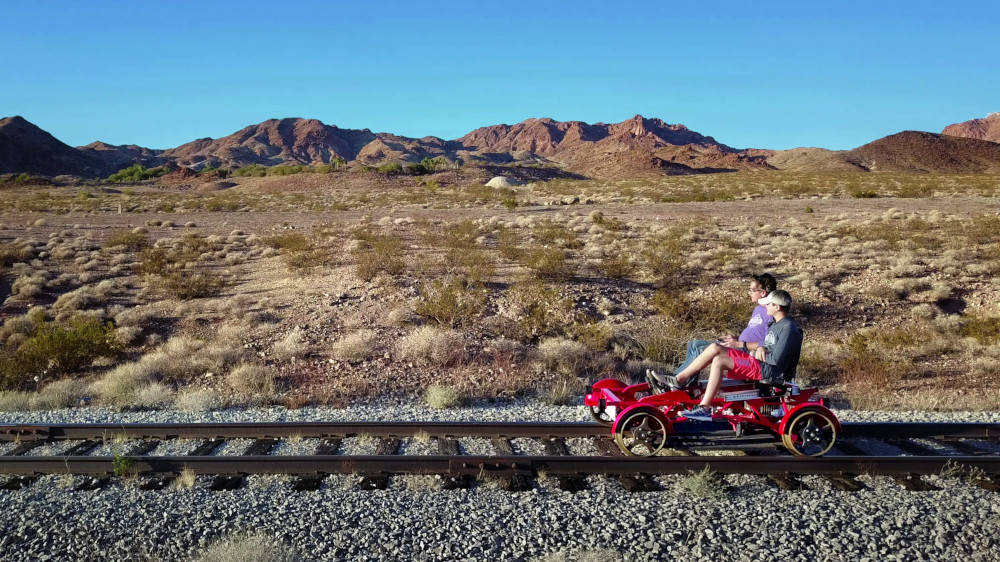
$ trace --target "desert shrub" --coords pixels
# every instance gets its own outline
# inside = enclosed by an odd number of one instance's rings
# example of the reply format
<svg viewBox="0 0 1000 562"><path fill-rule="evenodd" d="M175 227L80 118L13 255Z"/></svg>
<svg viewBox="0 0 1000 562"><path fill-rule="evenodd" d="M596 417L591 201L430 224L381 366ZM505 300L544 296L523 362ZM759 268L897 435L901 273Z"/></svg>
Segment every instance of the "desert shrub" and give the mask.
<svg viewBox="0 0 1000 562"><path fill-rule="evenodd" d="M441 385L434 384L429 386L425 391L424 396L424 400L427 405L434 409L448 409L460 406L462 401L458 391L453 388Z"/></svg>
<svg viewBox="0 0 1000 562"><path fill-rule="evenodd" d="M501 313L515 321L516 333L511 335L517 339L524 341L533 341L541 337L562 335L566 327L573 322L573 304L571 300L562 296L559 292L539 281L531 281L512 285L504 295Z"/></svg>
<svg viewBox="0 0 1000 562"><path fill-rule="evenodd" d="M0 412L18 412L29 411L31 408L32 393L23 391L0 391Z"/></svg>
<svg viewBox="0 0 1000 562"><path fill-rule="evenodd" d="M31 247L25 244L9 242L0 244L0 266L7 267L20 262L28 262L33 256L33 251Z"/></svg>
<svg viewBox="0 0 1000 562"><path fill-rule="evenodd" d="M682 224L670 228L667 232L659 234L648 240L639 251L640 261L644 270L661 285L676 289L680 289L680 278L684 272L685 263L690 251L690 243L684 237L690 229Z"/></svg>
<svg viewBox="0 0 1000 562"><path fill-rule="evenodd" d="M523 252L519 246L519 240L515 231L510 228L500 228L497 233L497 248L501 256L505 259L512 261L516 261L520 260Z"/></svg>
<svg viewBox="0 0 1000 562"><path fill-rule="evenodd" d="M960 328L960 334L964 337L969 337L974 339L981 344L991 344L996 342L1000 337L1000 316L983 316L975 314L968 314L963 316Z"/></svg>
<svg viewBox="0 0 1000 562"><path fill-rule="evenodd" d="M137 393L149 379L146 369L138 363L126 363L105 374L102 378L94 382L90 387L90 391L105 404L121 407L129 406L135 403Z"/></svg>
<svg viewBox="0 0 1000 562"><path fill-rule="evenodd" d="M578 249L583 247L583 242L578 239L573 232L564 225L551 220L543 220L536 227L532 229L532 235L538 243L544 246L554 246L566 249Z"/></svg>
<svg viewBox="0 0 1000 562"><path fill-rule="evenodd" d="M375 332L371 330L359 330L359 331L349 334L334 343L331 349L334 357L344 361L361 361L372 357L375 352L374 346L376 338Z"/></svg>
<svg viewBox="0 0 1000 562"><path fill-rule="evenodd" d="M434 280L426 283L421 287L419 297L414 307L414 312L420 316L434 321L441 325L450 327L470 323L480 316L485 308L486 300L486 293L484 289L477 287L470 287L457 278L449 281Z"/></svg>
<svg viewBox="0 0 1000 562"><path fill-rule="evenodd" d="M178 394L174 400L174 407L178 410L188 412L205 412L222 406L222 401L218 394L209 389L188 389Z"/></svg>
<svg viewBox="0 0 1000 562"><path fill-rule="evenodd" d="M256 402L267 402L271 400L276 392L277 386L273 369L254 363L242 363L231 370L227 377L227 381L236 394L242 397L254 400Z"/></svg>
<svg viewBox="0 0 1000 562"><path fill-rule="evenodd" d="M176 270L164 276L162 286L167 293L177 299L185 300L215 296L224 288L229 286L229 282L219 275L204 271Z"/></svg>
<svg viewBox="0 0 1000 562"><path fill-rule="evenodd" d="M539 396L540 399L546 403L557 406L562 405L570 405L577 401L586 390L584 381L574 376L568 376L564 375L559 377L552 381L546 381Z"/></svg>
<svg viewBox="0 0 1000 562"><path fill-rule="evenodd" d="M852 398L852 406L863 409L874 396L888 389L893 381L899 378L905 371L905 366L891 362L882 357L870 347L869 337L862 333L854 333L849 338L846 345L846 356L840 360L839 369L840 380L849 387L848 393Z"/></svg>
<svg viewBox="0 0 1000 562"><path fill-rule="evenodd" d="M630 276L636 271L636 264L628 254L624 252L606 254L600 258L598 265L598 270L607 277L611 279L622 279Z"/></svg>
<svg viewBox="0 0 1000 562"><path fill-rule="evenodd" d="M359 277L366 281L370 281L380 272L384 272L390 275L398 275L405 270L402 241L399 237L389 234L373 233L367 230L359 230L352 234L359 243L353 253L357 262L356 270Z"/></svg>
<svg viewBox="0 0 1000 562"><path fill-rule="evenodd" d="M31 397L31 410L51 410L65 408L76 405L81 398L87 394L87 385L82 381L70 378L50 382L36 394Z"/></svg>
<svg viewBox="0 0 1000 562"><path fill-rule="evenodd" d="M232 174L236 177L263 177L267 175L268 171L268 167L260 164L254 163L254 164L233 170Z"/></svg>
<svg viewBox="0 0 1000 562"><path fill-rule="evenodd" d="M15 350L7 346L0 354L0 388L19 388L27 384L33 376L46 371L56 373L70 373L90 364L96 357L117 355L121 350L111 323L103 323L90 316L76 316L63 324L46 322L40 323L35 334L26 338Z"/></svg>
<svg viewBox="0 0 1000 562"><path fill-rule="evenodd" d="M752 301L734 294L726 294L719 296L709 296L696 301L690 299L680 291L664 289L658 289L650 299L650 305L658 314L685 324L692 332L709 333L738 333L743 318L749 317L755 305Z"/></svg>
<svg viewBox="0 0 1000 562"><path fill-rule="evenodd" d="M125 229L112 232L107 238L103 246L106 249L123 246L129 251L137 252L147 247L149 243L145 232Z"/></svg>
<svg viewBox="0 0 1000 562"><path fill-rule="evenodd" d="M312 242L304 235L299 233L290 233L264 238L260 241L265 245L269 247L290 252L311 250L313 246Z"/></svg>
<svg viewBox="0 0 1000 562"><path fill-rule="evenodd" d="M560 337L543 339L538 346L538 356L543 366L547 369L569 375L577 375L587 363L589 358L589 351L586 346L579 342Z"/></svg>
<svg viewBox="0 0 1000 562"><path fill-rule="evenodd" d="M109 176L105 181L107 183L134 183L163 176L170 171L164 166L148 169L140 164L133 164L133 165L119 171Z"/></svg>
<svg viewBox="0 0 1000 562"><path fill-rule="evenodd" d="M621 358L644 359L669 365L679 365L684 356L687 342L695 338L695 334L681 323L671 318L660 318L654 317L640 322L630 328L623 341L614 345Z"/></svg>
<svg viewBox="0 0 1000 562"><path fill-rule="evenodd" d="M587 319L576 322L569 326L567 330L568 334L574 339L582 344L588 349L595 351L603 351L607 350L614 335L613 329L610 325Z"/></svg>
<svg viewBox="0 0 1000 562"><path fill-rule="evenodd" d="M272 346L272 355L279 360L289 360L302 357L307 353L308 347L304 340L304 332L297 326Z"/></svg>
<svg viewBox="0 0 1000 562"><path fill-rule="evenodd" d="M136 273L143 275L162 275L166 274L171 263L170 258L165 250L158 248L145 248L138 255L139 263L135 268Z"/></svg>
<svg viewBox="0 0 1000 562"><path fill-rule="evenodd" d="M402 165L398 162L391 162L380 165L376 168L376 172L387 175L397 175L402 173L403 169Z"/></svg>
<svg viewBox="0 0 1000 562"><path fill-rule="evenodd" d="M711 470L707 464L704 469L700 471L694 471L688 470L689 474L678 482L678 488L682 491L700 498L720 497L725 495L726 491L726 486L720 474Z"/></svg>
<svg viewBox="0 0 1000 562"><path fill-rule="evenodd" d="M306 560L291 547L277 540L261 535L235 535L218 540L210 545L195 558L193 562L300 562Z"/></svg>
<svg viewBox="0 0 1000 562"><path fill-rule="evenodd" d="M419 364L440 366L444 366L455 363L463 359L465 352L464 344L461 334L453 330L447 330L430 326L424 326L417 328L398 342L396 346L397 352L402 360L409 361Z"/></svg>
<svg viewBox="0 0 1000 562"><path fill-rule="evenodd" d="M523 263L539 279L558 281L565 281L572 277L574 270L565 251L558 248L543 247L527 250L522 256Z"/></svg>
<svg viewBox="0 0 1000 562"><path fill-rule="evenodd" d="M133 406L144 408L157 408L162 407L172 402L174 393L171 387L159 382L153 381L141 386L136 393Z"/></svg>

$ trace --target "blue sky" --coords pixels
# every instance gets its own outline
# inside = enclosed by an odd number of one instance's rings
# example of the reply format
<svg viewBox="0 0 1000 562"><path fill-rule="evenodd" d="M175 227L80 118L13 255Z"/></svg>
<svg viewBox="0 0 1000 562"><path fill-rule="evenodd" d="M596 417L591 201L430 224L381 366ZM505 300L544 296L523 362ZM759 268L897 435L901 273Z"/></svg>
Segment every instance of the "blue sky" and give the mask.
<svg viewBox="0 0 1000 562"><path fill-rule="evenodd" d="M0 116L21 115L73 147L96 140L166 149L202 137L220 137L269 118L304 117L347 128L365 128L411 136L456 138L478 127L539 117L592 122L618 122L639 114L685 125L731 146L782 149L806 145L845 150L908 128L938 132L945 126L1000 110L1000 1L802 2L544 1L412 1L316 2L95 0L91 1L3 0L0 9Z"/></svg>

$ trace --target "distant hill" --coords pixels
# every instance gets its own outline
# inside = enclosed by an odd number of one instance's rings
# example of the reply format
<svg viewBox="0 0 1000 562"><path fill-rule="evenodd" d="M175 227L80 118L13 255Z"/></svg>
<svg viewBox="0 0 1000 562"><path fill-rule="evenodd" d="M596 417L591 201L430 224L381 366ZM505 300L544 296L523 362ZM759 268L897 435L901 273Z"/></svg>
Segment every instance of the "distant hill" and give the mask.
<svg viewBox="0 0 1000 562"><path fill-rule="evenodd" d="M844 153L844 160L867 171L977 173L1000 173L1000 144L988 141L915 131L904 131L875 141Z"/></svg>
<svg viewBox="0 0 1000 562"><path fill-rule="evenodd" d="M386 162L414 162L441 157L451 162L490 166L515 164L524 167L541 165L559 177L619 178L748 170L785 170L809 172L878 171L911 172L1000 173L1000 143L989 141L1000 134L1000 114L945 127L947 134L907 131L888 136L849 151L832 151L820 148L799 148L788 150L736 149L684 126L638 115L619 123L560 122L547 118L531 119L512 125L504 124L478 128L457 139L445 140L435 137L413 138L365 129L344 129L312 119L290 118L267 120L218 139L202 138L165 151L133 145L112 145L98 141L82 147L71 148L19 116L0 119L0 173L29 173L49 176L72 175L90 178L103 177L136 163L149 167L165 165L174 171L170 177L187 178L207 167L237 168L253 165L301 164L306 166L342 160L352 166L380 164Z"/></svg>
<svg viewBox="0 0 1000 562"><path fill-rule="evenodd" d="M74 175L84 177L97 177L112 173L115 169L99 158L64 144L48 133L19 116L0 119L0 173L25 173L49 176L66 175Z"/></svg>
<svg viewBox="0 0 1000 562"><path fill-rule="evenodd" d="M1000 112L990 113L985 119L974 119L960 123L949 125L942 130L942 134L947 135L983 140L1000 143Z"/></svg>

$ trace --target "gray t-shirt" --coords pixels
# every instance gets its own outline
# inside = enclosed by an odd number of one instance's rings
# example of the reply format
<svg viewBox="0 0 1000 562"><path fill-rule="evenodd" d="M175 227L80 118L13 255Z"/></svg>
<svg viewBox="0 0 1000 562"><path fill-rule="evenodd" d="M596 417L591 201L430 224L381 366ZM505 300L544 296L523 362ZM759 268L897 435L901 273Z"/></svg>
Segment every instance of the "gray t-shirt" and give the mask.
<svg viewBox="0 0 1000 562"><path fill-rule="evenodd" d="M763 346L766 352L765 359L761 365L763 382L782 382L792 380L795 375L800 356L802 340L802 332L791 317L787 316L779 321L772 321L769 325Z"/></svg>

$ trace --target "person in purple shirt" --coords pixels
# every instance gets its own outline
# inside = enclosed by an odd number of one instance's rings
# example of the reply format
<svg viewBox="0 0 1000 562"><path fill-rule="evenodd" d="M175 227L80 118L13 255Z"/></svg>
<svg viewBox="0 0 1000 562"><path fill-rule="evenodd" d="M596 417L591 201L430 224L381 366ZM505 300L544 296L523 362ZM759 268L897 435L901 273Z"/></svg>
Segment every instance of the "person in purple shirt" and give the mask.
<svg viewBox="0 0 1000 562"><path fill-rule="evenodd" d="M711 343L721 343L728 347L738 348L748 352L752 352L763 344L767 331L767 327L772 318L767 312L766 307L758 304L753 311L747 326L738 337L726 334L720 337L717 342L705 340L695 340L688 343L684 361L672 372L675 377L691 364ZM749 298L756 303L776 289L776 280L772 275L765 273L751 277L749 289ZM698 376L687 380L690 385L697 382Z"/></svg>

